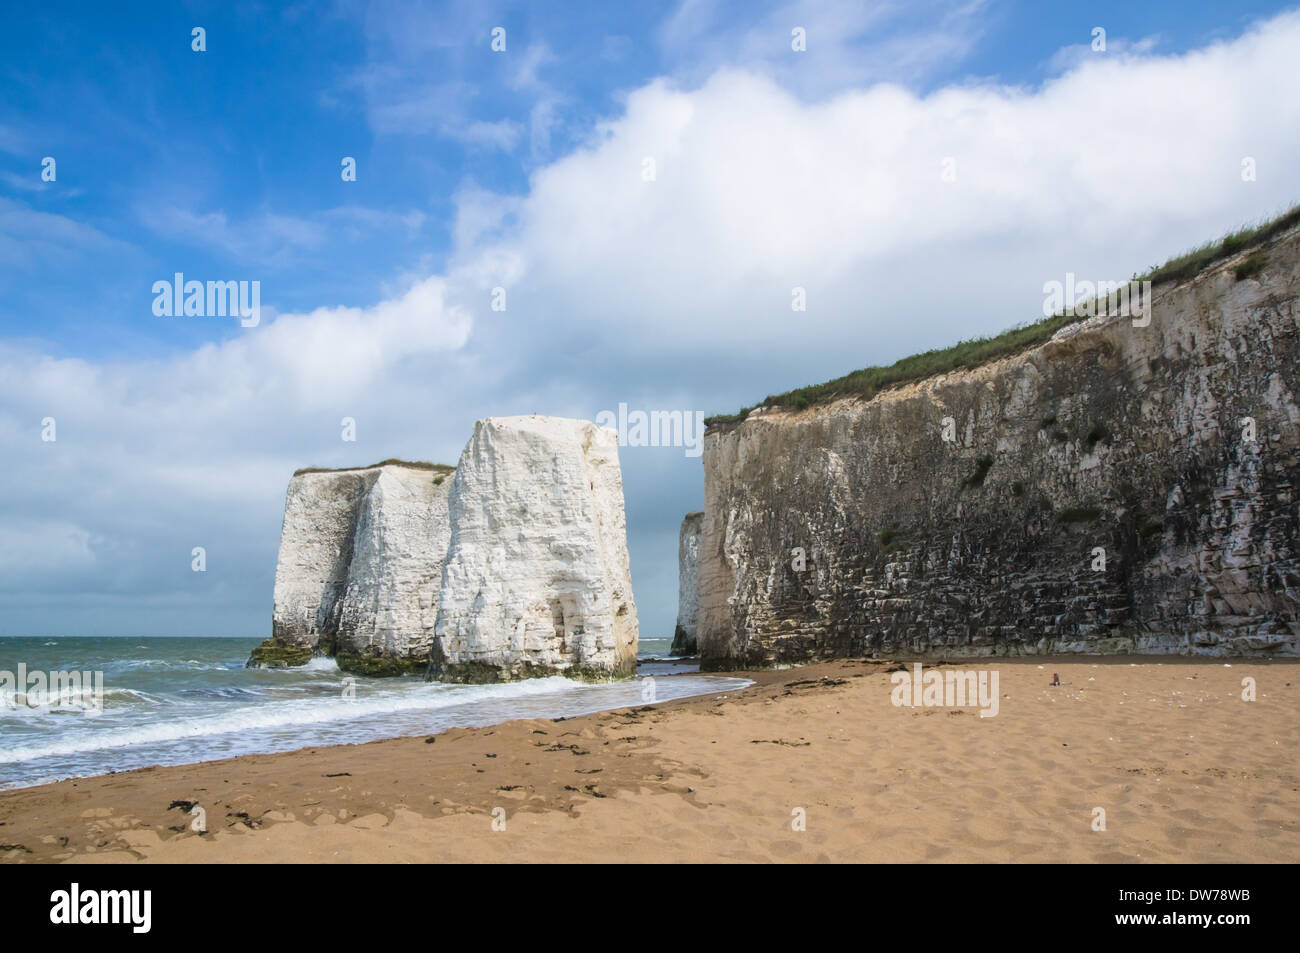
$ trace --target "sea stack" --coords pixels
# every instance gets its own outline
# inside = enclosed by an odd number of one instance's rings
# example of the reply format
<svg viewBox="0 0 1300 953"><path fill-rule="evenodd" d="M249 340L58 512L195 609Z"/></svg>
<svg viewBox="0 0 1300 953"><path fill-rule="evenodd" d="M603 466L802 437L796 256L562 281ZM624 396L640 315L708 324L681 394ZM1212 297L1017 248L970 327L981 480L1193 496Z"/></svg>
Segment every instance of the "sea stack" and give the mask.
<svg viewBox="0 0 1300 953"><path fill-rule="evenodd" d="M450 536L447 503L451 466L388 461L379 465L347 470L306 470L297 472L289 483L276 577L271 638L253 651L249 666L271 667L303 664L316 655L335 656L342 670L369 675L423 673L430 656L443 561Z"/></svg>
<svg viewBox="0 0 1300 953"><path fill-rule="evenodd" d="M704 513L700 511L686 514L681 525L679 537L679 606L671 654L676 656L696 654L697 650L698 574L698 560Z"/></svg>
<svg viewBox="0 0 1300 953"><path fill-rule="evenodd" d="M634 675L639 626L631 587L617 432L586 421L539 416L520 416L479 420L450 483L449 505L451 538L444 566L430 678L461 682L492 682L558 674L592 681Z"/></svg>

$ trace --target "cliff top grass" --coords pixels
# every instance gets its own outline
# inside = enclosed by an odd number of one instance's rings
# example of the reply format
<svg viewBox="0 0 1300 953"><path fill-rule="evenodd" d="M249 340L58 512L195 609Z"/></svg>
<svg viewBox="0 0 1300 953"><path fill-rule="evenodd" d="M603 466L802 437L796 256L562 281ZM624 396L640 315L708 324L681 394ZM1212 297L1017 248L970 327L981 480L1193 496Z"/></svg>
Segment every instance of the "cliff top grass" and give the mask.
<svg viewBox="0 0 1300 953"><path fill-rule="evenodd" d="M294 471L293 476L315 473L347 472L370 469L386 466L398 466L414 469L428 470L444 475L451 473L455 470L455 466L425 461L408 461L396 458L389 458L377 463L365 466L330 468L310 467L302 468Z"/></svg>
<svg viewBox="0 0 1300 953"><path fill-rule="evenodd" d="M1018 325L992 337L974 338L952 345L903 358L891 365L866 367L822 384L806 386L766 398L757 406L805 408L853 395L866 400L887 389L958 369L968 369L1042 345L1062 328L1087 318L1070 314L1061 314L1026 325ZM1211 267L1251 247L1260 245L1300 224L1300 205L1295 205L1273 219L1245 226L1217 240L1209 241L1139 275L1134 279L1177 284L1194 277ZM742 422L755 406L742 408L735 414L718 414L705 419L706 427Z"/></svg>

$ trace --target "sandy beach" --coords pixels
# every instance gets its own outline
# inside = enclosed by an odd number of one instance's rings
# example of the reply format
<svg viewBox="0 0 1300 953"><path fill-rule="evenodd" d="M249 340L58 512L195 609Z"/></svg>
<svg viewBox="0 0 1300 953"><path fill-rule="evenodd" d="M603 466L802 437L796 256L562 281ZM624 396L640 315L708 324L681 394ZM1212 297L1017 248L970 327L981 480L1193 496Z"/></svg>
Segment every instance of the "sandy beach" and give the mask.
<svg viewBox="0 0 1300 953"><path fill-rule="evenodd" d="M748 674L756 684L741 691L559 720L514 721L489 728L130 772L0 792L0 862L707 862L1296 862L1300 853L1300 665L1287 662L1078 658L965 661L947 667L999 672L999 713L982 719L976 708L904 707L891 704L891 661L856 660ZM191 831L190 801L202 808L206 832ZM1243 678L1255 679L1257 700L1243 701Z"/></svg>

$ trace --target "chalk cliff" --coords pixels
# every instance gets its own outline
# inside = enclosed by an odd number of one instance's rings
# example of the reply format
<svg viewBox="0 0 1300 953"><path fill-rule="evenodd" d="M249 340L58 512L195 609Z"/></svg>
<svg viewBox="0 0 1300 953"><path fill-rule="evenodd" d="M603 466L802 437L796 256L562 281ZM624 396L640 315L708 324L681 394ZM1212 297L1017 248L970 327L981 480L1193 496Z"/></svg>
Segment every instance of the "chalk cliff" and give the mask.
<svg viewBox="0 0 1300 953"><path fill-rule="evenodd" d="M370 674L423 673L430 655L437 613L442 565L451 533L448 515L449 474L445 469L432 471L384 466L358 508L351 563L341 605L335 655L342 669Z"/></svg>
<svg viewBox="0 0 1300 953"><path fill-rule="evenodd" d="M803 408L763 407L741 422L713 425L705 439L705 510L699 559L699 645L705 669L795 664L845 655L896 654L954 657L1048 653L1172 653L1223 656L1295 656L1300 632L1300 410L1299 233L1293 230L1179 282L1156 283L1151 324L1138 328L1129 317L1092 318L1066 327L1047 343L978 367L959 369L877 393Z"/></svg>
<svg viewBox="0 0 1300 953"><path fill-rule="evenodd" d="M634 675L638 632L630 577L617 432L585 421L532 416L478 420L451 482L449 502L451 538L444 566L430 676L444 680L483 682L553 674L599 679Z"/></svg>
<svg viewBox="0 0 1300 953"><path fill-rule="evenodd" d="M301 665L317 654L335 656L342 670L373 675L424 672L432 643L442 565L450 535L447 508L450 466L414 465L393 462L355 470L301 471L289 481L276 577L271 638L254 650L250 665Z"/></svg>
<svg viewBox="0 0 1300 953"><path fill-rule="evenodd" d="M679 534L679 605L671 655L694 655L697 651L697 624L698 598L697 594L698 558L704 513L700 511L688 514L684 517Z"/></svg>
<svg viewBox="0 0 1300 953"><path fill-rule="evenodd" d="M334 656L342 670L367 675L425 674L449 681L499 681L558 673L591 680L634 675L638 620L632 596L616 432L582 421L541 416L479 420L454 477L452 466L391 462L358 469L298 471L289 483L275 584L272 637L253 651L249 666L301 665L318 655Z"/></svg>

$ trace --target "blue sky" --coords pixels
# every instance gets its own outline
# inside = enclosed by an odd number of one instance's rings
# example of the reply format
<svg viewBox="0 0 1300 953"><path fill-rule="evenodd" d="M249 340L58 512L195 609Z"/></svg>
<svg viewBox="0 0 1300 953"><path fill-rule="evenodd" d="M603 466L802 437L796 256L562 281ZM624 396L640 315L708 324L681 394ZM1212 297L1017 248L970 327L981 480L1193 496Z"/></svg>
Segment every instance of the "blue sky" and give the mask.
<svg viewBox="0 0 1300 953"><path fill-rule="evenodd" d="M1300 199L1300 110L1293 67L1298 18L1279 3L747 3L40 4L10 8L0 40L0 616L0 634L266 634L284 484L295 466L359 464L394 455L454 462L477 416L538 412L592 418L605 408L729 410L776 392L1036 317L1043 283L1069 271L1116 279ZM636 595L645 636L672 634L677 521L703 500L701 463L676 448L626 448L623 460ZM152 284L179 271L191 278L260 281L263 323L154 316ZM792 286L808 287L809 312L789 314ZM208 548L209 572L190 573L192 546ZM357 443L339 440L342 416L359 420ZM487 306L496 286L510 292L504 315ZM40 420L58 420L58 442L40 441ZM357 182L341 181L342 157L357 159ZM954 157L957 181L941 183L937 166ZM790 50L791 28L807 30L807 51ZM191 50L191 28L206 30L206 52ZM1239 162L1257 160L1258 179L1243 182ZM57 180L41 181L43 157L56 159ZM1107 50L1089 48L1095 26L1106 29ZM644 157L656 158L657 181L641 179ZM506 29L506 51L489 48L496 26Z"/></svg>

